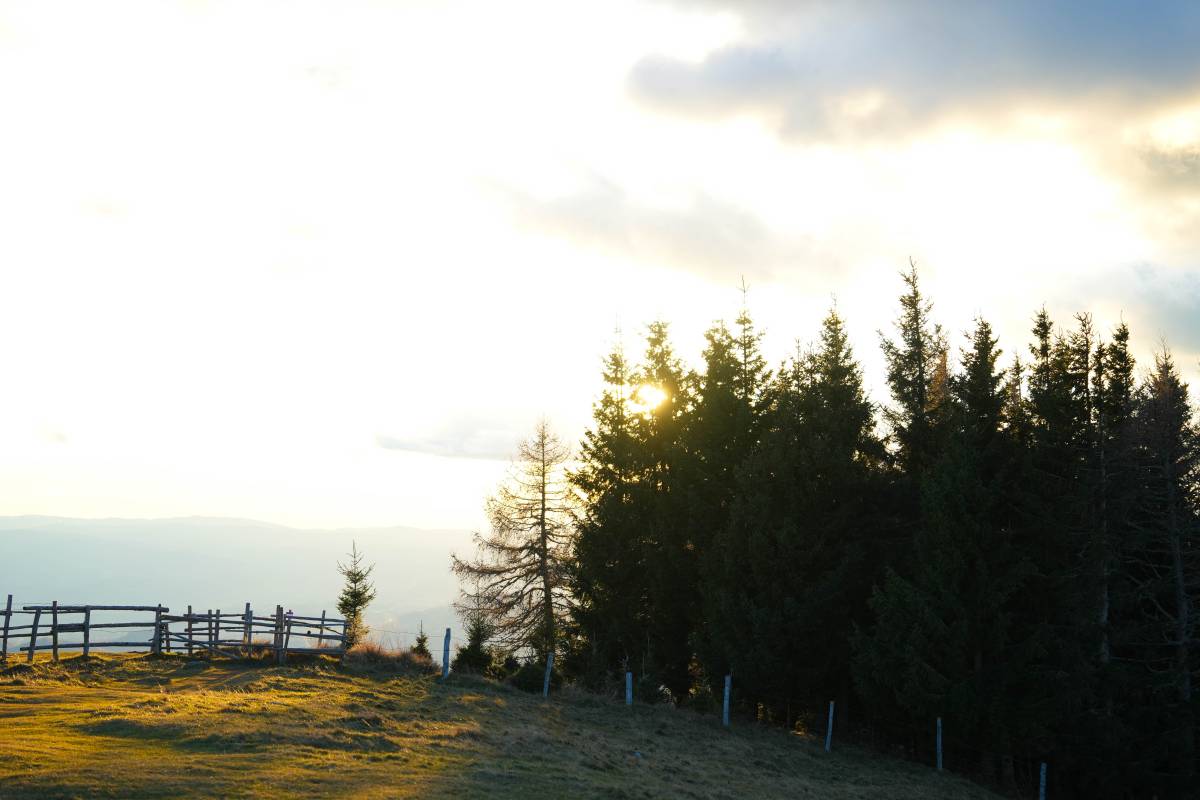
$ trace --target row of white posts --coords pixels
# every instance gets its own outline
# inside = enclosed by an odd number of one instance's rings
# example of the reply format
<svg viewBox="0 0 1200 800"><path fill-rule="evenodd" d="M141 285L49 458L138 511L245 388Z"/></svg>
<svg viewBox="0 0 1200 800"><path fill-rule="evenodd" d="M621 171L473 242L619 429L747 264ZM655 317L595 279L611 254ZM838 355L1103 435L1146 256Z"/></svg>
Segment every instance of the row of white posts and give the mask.
<svg viewBox="0 0 1200 800"><path fill-rule="evenodd" d="M730 727L730 697L733 685L733 675L725 675L725 702L721 707L721 721L725 723L726 728ZM826 753L833 751L833 720L834 700L829 700L829 719L826 723ZM937 771L942 772L942 717L937 717ZM1046 800L1046 765L1043 761L1038 780L1038 800ZM634 673L625 673L625 704L633 703L631 687L634 680Z"/></svg>
<svg viewBox="0 0 1200 800"><path fill-rule="evenodd" d="M722 719L724 727L730 727L730 709L732 685L732 674L726 674L724 682L724 693L722 711ZM938 717L936 721L936 768L939 772L943 771L943 751L942 718ZM831 752L835 709L835 701L831 700L828 707L828 716L824 748L826 752ZM548 653L543 685L543 697L548 697L554 661L554 653ZM445 634L443 653L443 679L449 675L449 654L451 631L448 627ZM628 707L633 705L633 671L627 671L625 677L625 702ZM1043 762L1040 766L1039 787L1039 800L1045 800L1046 794L1047 764Z"/></svg>
<svg viewBox="0 0 1200 800"><path fill-rule="evenodd" d="M725 727L730 727L730 707L732 675L728 673L725 677L723 707L723 723ZM943 750L942 717L937 717L936 722L936 768L939 772L943 771ZM831 753L835 708L835 701L831 700L828 707L828 715L824 750ZM1040 765L1039 786L1039 800L1046 800L1047 764L1043 761ZM632 679L632 673L627 673L627 705L632 703L630 688Z"/></svg>

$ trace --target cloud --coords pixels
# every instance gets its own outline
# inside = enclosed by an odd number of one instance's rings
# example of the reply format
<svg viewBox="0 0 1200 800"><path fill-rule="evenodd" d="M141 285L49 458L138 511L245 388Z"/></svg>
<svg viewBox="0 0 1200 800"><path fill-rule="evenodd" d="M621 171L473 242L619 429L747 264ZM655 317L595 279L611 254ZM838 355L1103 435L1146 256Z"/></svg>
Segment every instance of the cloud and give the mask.
<svg viewBox="0 0 1200 800"><path fill-rule="evenodd" d="M578 191L544 200L510 187L502 191L518 223L618 257L684 270L694 275L721 280L736 280L740 275L764 279L802 263L811 262L817 255L803 242L777 236L755 213L697 191L683 207L652 206L635 200L623 188L605 179L592 178Z"/></svg>
<svg viewBox="0 0 1200 800"><path fill-rule="evenodd" d="M1164 270L1154 266L1142 265L1132 269L1127 282L1130 291L1123 295L1137 314L1145 329L1142 336L1153 336L1155 341L1162 339L1179 353L1192 360L1200 353L1200 315L1196 314L1200 306L1200 275L1196 271L1178 272Z"/></svg>
<svg viewBox="0 0 1200 800"><path fill-rule="evenodd" d="M1134 154L1144 172L1144 180L1152 188L1158 190L1179 190L1190 191L1200 188L1200 144L1186 144L1182 146L1172 147L1156 144L1146 144L1134 148Z"/></svg>
<svg viewBox="0 0 1200 800"><path fill-rule="evenodd" d="M1195 270L1168 269L1156 264L1144 264L1107 270L1063 284L1049 299L1052 306L1065 310L1092 310L1097 312L1098 332L1107 340L1110 327L1122 318L1129 324L1141 367L1150 366L1150 353L1165 343L1176 356L1176 362L1190 375L1200 359L1200 316L1195 312L1200 306L1200 274ZM1064 318L1057 321L1069 326L1071 320Z"/></svg>
<svg viewBox="0 0 1200 800"><path fill-rule="evenodd" d="M57 427L43 426L39 431L40 438L45 442L56 445L64 445L69 443L69 438L65 432Z"/></svg>
<svg viewBox="0 0 1200 800"><path fill-rule="evenodd" d="M491 460L507 460L511 458L522 435L517 426L496 422L490 423L462 416L431 433L408 436L376 435L376 443L384 449L420 453L450 458L461 458Z"/></svg>
<svg viewBox="0 0 1200 800"><path fill-rule="evenodd" d="M741 17L746 36L696 62L649 55L634 66L629 79L632 94L646 104L669 111L712 118L749 113L766 117L788 138L816 140L852 136L893 136L914 132L944 117L991 114L998 109L1053 107L1055 111L1098 104L1154 105L1200 89L1200 5L1189 2L1046 2L1031 0L991 4L933 2L833 2L724 4L707 1L676 4L715 10L724 6Z"/></svg>

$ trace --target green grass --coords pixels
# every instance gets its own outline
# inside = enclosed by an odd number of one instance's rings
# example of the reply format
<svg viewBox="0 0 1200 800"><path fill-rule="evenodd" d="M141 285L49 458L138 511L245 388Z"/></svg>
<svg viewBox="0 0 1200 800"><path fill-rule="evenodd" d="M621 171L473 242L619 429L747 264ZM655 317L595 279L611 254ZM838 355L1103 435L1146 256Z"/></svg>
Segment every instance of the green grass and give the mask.
<svg viewBox="0 0 1200 800"><path fill-rule="evenodd" d="M323 661L286 667L188 660L184 657L103 656L11 666L0 673L0 798L49 797L278 797L323 796L374 798L435 797L476 798L806 798L993 798L997 796L960 778L845 746L825 755L820 741L747 723L725 731L716 719L665 707L625 706L602 698L568 690L547 701L479 678L453 677L444 685L428 673L390 674L366 664L360 672Z"/></svg>

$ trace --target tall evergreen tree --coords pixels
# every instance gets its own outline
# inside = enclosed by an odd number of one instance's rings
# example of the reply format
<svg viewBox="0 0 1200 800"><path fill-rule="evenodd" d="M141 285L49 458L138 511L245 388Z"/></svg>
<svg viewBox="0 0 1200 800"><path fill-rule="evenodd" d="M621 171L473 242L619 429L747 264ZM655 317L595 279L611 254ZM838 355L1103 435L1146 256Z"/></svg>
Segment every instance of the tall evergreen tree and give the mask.
<svg viewBox="0 0 1200 800"><path fill-rule="evenodd" d="M668 324L660 321L647 326L645 355L635 378L645 396L633 418L634 462L638 477L634 500L645 512L644 572L641 579L647 584L649 642L643 671L667 688L677 698L683 698L691 687L692 634L697 598L698 564L693 532L687 524L688 479L693 474L686 442L686 424L693 408L695 376L686 370L670 344Z"/></svg>
<svg viewBox="0 0 1200 800"><path fill-rule="evenodd" d="M921 291L916 267L910 263L910 270L902 275L907 290L900 298L901 312L896 321L897 339L893 340L880 334L887 370L887 379L893 399L892 405L884 408L883 415L890 428L900 464L907 475L919 478L937 457L937 424L940 406L945 397L946 362L947 344L941 327L931 321L932 304Z"/></svg>
<svg viewBox="0 0 1200 800"><path fill-rule="evenodd" d="M1111 343L1098 345L1093 359L1094 435L1094 518L1089 561L1096 594L1096 624L1098 631L1098 659L1102 670L1110 671L1112 652L1114 573L1119 567L1121 549L1128 534L1127 525L1135 493L1133 417L1136 388L1134 382L1134 360L1129 351L1129 328L1123 323L1115 329ZM1104 687L1105 703L1111 704L1112 687ZM1104 675L1103 679L1109 683L1111 676Z"/></svg>
<svg viewBox="0 0 1200 800"><path fill-rule="evenodd" d="M619 342L603 363L604 390L593 408L593 424L584 435L579 454L579 465L569 476L581 499L576 518L577 537L575 543L572 583L574 602L572 613L576 646L570 668L590 681L601 680L608 671L642 666L647 648L649 599L644 564L646 532L645 509L634 500L639 493L639 466L635 459L634 412L630 405L638 384Z"/></svg>
<svg viewBox="0 0 1200 800"><path fill-rule="evenodd" d="M1168 351L1156 355L1155 367L1139 392L1136 415L1139 434L1140 500L1133 516L1134 534L1124 558L1141 615L1137 638L1124 655L1147 672L1143 726L1149 723L1160 732L1153 743L1158 756L1154 763L1155 782L1166 795L1194 790L1200 769L1197 741L1200 702L1195 686L1200 673L1200 625L1196 620L1200 591L1200 434L1186 384L1181 380Z"/></svg>
<svg viewBox="0 0 1200 800"><path fill-rule="evenodd" d="M760 442L739 474L739 493L728 528L717 537L713 551L711 612L714 639L722 645L718 667L734 669L742 697L783 721L815 708L821 697L847 696L848 635L855 621L864 617L873 568L873 538L878 532L872 502L877 498L884 445L874 435L873 407L865 396L860 368L854 358L840 317L833 311L825 319L817 349L796 359L772 382Z"/></svg>
<svg viewBox="0 0 1200 800"><path fill-rule="evenodd" d="M1018 549L1016 535L1023 522L1014 502L1014 470L1019 462L1003 416L1008 403L1004 370L997 370L999 351L989 323L980 319L962 356L963 371L952 378L947 418L950 427L944 449L923 481L921 512L912 558L891 569L871 600L876 625L856 639L856 674L861 688L884 708L897 707L908 713L917 728L937 716L945 717L956 742L986 753L1011 753L1015 738L1028 732L1039 694L1027 678L1027 668L1038 651L1036 637L1014 625L1012 603L1027 584L1032 567ZM1003 767L1012 781L1012 763L995 764L988 755L979 765L993 776Z"/></svg>
<svg viewBox="0 0 1200 800"><path fill-rule="evenodd" d="M703 373L699 377L696 402L687 422L688 463L691 476L686 482L688 516L698 563L694 597L693 647L707 671L710 685L715 688L723 675L720 645L714 641L708 619L720 589L712 575L722 567L713 556L712 542L728 525L731 508L738 492L737 475L758 439L763 415L764 391L769 374L759 348L761 338L745 308L738 316L736 337L720 322L707 331Z"/></svg>

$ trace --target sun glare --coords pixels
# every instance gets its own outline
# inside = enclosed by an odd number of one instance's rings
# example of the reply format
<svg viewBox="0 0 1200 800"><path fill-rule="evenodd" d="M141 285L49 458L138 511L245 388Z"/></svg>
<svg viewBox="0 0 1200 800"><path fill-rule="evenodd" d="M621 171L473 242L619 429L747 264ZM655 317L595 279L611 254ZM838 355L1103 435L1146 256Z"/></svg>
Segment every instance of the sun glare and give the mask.
<svg viewBox="0 0 1200 800"><path fill-rule="evenodd" d="M660 405L667 399L668 395L662 388L649 384L643 384L635 389L630 400L631 407L636 411L642 413L648 413Z"/></svg>

